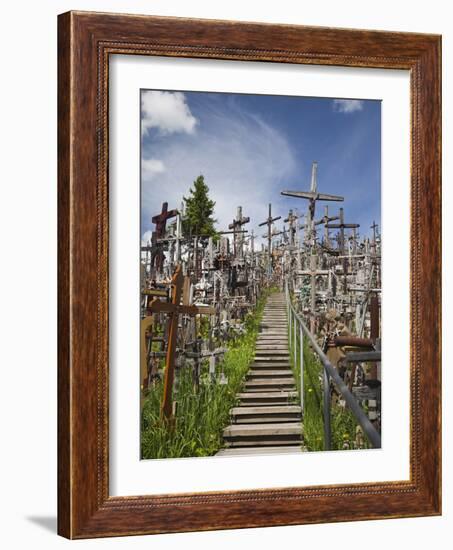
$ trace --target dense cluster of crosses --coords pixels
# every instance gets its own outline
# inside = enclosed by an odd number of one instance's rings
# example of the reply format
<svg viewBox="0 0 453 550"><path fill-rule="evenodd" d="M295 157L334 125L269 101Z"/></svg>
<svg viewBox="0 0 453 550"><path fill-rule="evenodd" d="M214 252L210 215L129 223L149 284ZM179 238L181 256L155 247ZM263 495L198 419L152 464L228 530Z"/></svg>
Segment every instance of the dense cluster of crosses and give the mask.
<svg viewBox="0 0 453 550"><path fill-rule="evenodd" d="M317 213L318 203L343 202L345 197L318 192L317 186L317 162L312 167L310 190L281 191L282 195L294 198L294 207L284 215L275 216L269 203L267 216L259 225L268 228L263 236L266 244L256 247L254 230L247 230L250 219L240 205L228 228L214 236L198 235L184 236L182 231L183 207L169 210L166 202L152 220L155 225L151 240L141 247L141 306L142 328L141 372L144 394L155 379L162 377L161 367L164 359L169 366L165 371L165 393L161 412L167 418L173 416L171 393L176 370L188 366L193 369L194 385L199 384L200 365L207 360L212 383L225 383L225 378L217 366L230 340L243 332L245 316L255 305L263 288L270 285L288 285L298 309L307 321L311 331L323 344L330 359L360 399L367 402L370 417L379 427L380 409L380 333L381 242L377 224L372 222L372 237L360 237L359 224L345 221L344 207L332 214L324 203L322 215ZM277 222L283 218L283 227L277 228Z"/></svg>

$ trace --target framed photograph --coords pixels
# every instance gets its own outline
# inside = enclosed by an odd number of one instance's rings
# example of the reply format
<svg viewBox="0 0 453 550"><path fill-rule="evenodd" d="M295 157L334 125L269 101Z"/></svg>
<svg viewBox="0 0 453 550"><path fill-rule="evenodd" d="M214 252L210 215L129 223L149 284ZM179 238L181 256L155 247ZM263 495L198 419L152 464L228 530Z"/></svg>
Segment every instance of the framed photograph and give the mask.
<svg viewBox="0 0 453 550"><path fill-rule="evenodd" d="M441 182L441 38L433 35L78 12L59 15L58 193L59 197L59 407L58 528L61 536L78 538L435 515L441 514L440 226Z"/></svg>

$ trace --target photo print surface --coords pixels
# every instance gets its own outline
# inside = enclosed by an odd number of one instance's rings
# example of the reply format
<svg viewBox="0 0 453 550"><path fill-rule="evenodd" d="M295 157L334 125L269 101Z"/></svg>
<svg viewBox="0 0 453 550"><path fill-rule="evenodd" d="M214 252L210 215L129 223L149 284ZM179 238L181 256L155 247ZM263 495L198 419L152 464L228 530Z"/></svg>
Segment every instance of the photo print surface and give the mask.
<svg viewBox="0 0 453 550"><path fill-rule="evenodd" d="M381 419L381 102L376 100L282 96L141 89L141 243L140 252L141 298L137 314L140 318L140 355L141 459L151 459L311 452L326 450L356 450L380 447Z"/></svg>

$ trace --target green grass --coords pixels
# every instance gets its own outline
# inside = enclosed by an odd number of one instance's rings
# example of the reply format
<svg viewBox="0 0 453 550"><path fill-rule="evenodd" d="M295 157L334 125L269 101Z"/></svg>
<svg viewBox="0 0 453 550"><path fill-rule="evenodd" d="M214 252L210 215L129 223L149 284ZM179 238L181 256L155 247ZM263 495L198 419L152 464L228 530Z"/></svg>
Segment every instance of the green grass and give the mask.
<svg viewBox="0 0 453 550"><path fill-rule="evenodd" d="M304 338L304 418L303 422L304 444L307 451L319 451L324 450L323 392L322 379L323 366L308 345L307 338ZM331 446L332 450L352 449L357 448L356 441L356 431L358 424L350 410L337 405L331 405L331 433L332 437ZM295 376L297 389L300 403L300 340L298 334L297 341L296 365L294 361L294 349L291 350L291 364ZM368 448L369 445L365 437L365 443L359 448Z"/></svg>
<svg viewBox="0 0 453 550"><path fill-rule="evenodd" d="M200 384L197 390L193 385L192 370L189 366L183 367L177 371L177 382L174 389L174 398L177 403L175 422L173 429L160 419L160 407L163 390L163 383L159 382L154 385L145 399L142 414L141 439L141 454L143 459L158 458L198 457L214 455L222 446L222 431L229 424L230 410L237 402L236 395L241 388L245 376L254 357L255 345L266 297L275 289L269 289L264 292L254 311L247 316L245 323L246 330L244 335L229 343L223 361L217 365L217 373L223 371L229 382L224 385L211 382L207 362L201 368Z"/></svg>

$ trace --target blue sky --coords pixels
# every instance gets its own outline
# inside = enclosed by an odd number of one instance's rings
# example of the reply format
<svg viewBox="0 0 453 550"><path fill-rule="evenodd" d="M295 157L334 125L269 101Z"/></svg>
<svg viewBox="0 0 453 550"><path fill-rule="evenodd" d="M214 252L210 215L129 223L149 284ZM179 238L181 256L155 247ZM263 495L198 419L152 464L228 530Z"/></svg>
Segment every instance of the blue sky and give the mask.
<svg viewBox="0 0 453 550"><path fill-rule="evenodd" d="M244 215L252 219L247 229L255 229L258 235L264 234L263 228L256 228L267 217L268 203L272 203L273 215L287 216L289 208L305 213L307 201L280 195L281 190L309 190L312 161L318 161L318 191L344 196L344 203L329 203L329 214L337 214L339 206L344 206L346 222L360 223L360 234L369 236L372 220L380 221L381 106L379 101L278 96L141 90L142 155L142 216L141 231L145 241L153 227L150 217L160 211L162 202L168 201L170 208L178 208L193 182L200 174L204 175L211 196L216 202L215 215L218 220L218 229L226 229L236 213L237 206L242 206ZM322 217L325 203L317 202L316 217ZM283 224L280 220L276 226L280 229Z"/></svg>

